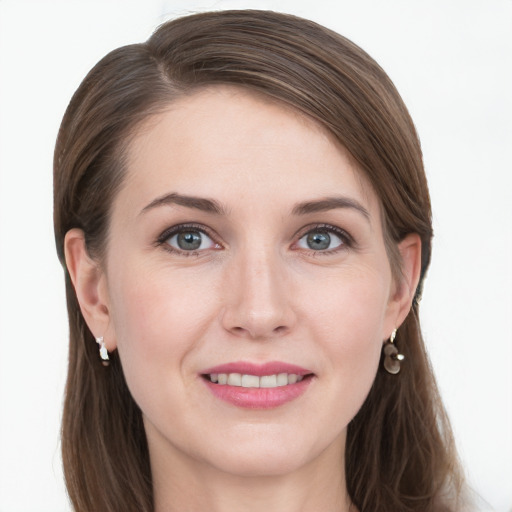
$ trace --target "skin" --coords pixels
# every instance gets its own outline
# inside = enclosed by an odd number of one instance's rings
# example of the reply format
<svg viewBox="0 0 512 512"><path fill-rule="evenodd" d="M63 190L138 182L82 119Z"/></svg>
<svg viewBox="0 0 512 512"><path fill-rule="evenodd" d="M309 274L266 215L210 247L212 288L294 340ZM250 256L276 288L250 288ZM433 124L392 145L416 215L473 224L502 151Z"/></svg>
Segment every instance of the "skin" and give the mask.
<svg viewBox="0 0 512 512"><path fill-rule="evenodd" d="M347 426L363 403L377 372L382 344L407 316L419 276L420 242L417 235L409 235L399 246L403 261L403 281L394 282L384 243L378 198L347 151L314 122L285 107L233 88L215 87L181 99L140 128L130 147L126 180L113 205L106 261L99 264L88 257L80 230L71 230L66 238L67 262L85 318L94 335L103 335L109 351L118 350L131 394L142 410L150 452L157 512L186 510L348 511L351 503L346 491L343 461ZM225 362L240 361L285 361L308 369L315 374L305 394L273 410L241 409L215 398L200 375L202 370ZM192 223L205 231L199 251L180 251L176 237L161 237L171 227ZM175 203L149 204L169 193L215 200L225 211L221 214ZM335 197L349 198L353 205L297 214L297 204ZM332 241L325 251L310 248L307 233L326 233L326 224L342 231L329 233Z"/></svg>

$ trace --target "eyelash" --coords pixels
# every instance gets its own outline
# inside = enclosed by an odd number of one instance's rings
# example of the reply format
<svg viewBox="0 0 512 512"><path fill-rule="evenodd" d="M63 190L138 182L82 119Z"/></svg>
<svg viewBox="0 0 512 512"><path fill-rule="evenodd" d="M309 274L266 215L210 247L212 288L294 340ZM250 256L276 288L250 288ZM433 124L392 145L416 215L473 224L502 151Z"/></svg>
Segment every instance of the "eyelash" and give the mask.
<svg viewBox="0 0 512 512"><path fill-rule="evenodd" d="M176 249L167 243L170 238L181 233L194 232L198 232L206 235L217 245L221 245L216 240L215 236L205 226L191 223L192 224L181 224L167 229L157 238L156 245L171 253L187 257L200 255L203 250L192 250L188 251Z"/></svg>
<svg viewBox="0 0 512 512"><path fill-rule="evenodd" d="M347 249L354 248L356 244L352 236L344 230L335 226L328 224L315 224L302 228L295 237L294 246L303 238L310 233L314 232L325 233L327 234L332 233L341 239L342 244L334 249L320 250L316 251L312 249L307 252L315 256L328 256ZM203 250L178 250L167 243L170 238L181 233L193 231L204 234L208 237L217 245L221 246L214 235L209 229L202 225L192 223L190 224L180 224L167 229L157 238L156 245L171 253L187 257L200 255Z"/></svg>
<svg viewBox="0 0 512 512"><path fill-rule="evenodd" d="M327 256L355 247L355 242L352 236L350 235L344 230L336 226L328 224L315 224L313 225L307 226L300 231L296 244L303 238L310 233L318 232L319 233L334 234L341 240L342 244L339 246L332 249L320 250L314 251L316 250L310 249L308 253L316 257Z"/></svg>

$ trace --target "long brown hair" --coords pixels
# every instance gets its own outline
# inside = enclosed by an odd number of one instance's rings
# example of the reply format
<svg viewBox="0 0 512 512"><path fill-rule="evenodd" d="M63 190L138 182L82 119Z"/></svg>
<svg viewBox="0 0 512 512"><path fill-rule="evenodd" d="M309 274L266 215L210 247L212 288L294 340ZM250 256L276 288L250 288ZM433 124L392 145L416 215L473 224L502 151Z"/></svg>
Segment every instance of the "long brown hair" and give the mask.
<svg viewBox="0 0 512 512"><path fill-rule="evenodd" d="M63 245L65 233L72 228L83 229L89 254L101 262L108 236L110 207L123 178L126 149L132 135L144 120L168 106L175 99L207 85L232 84L290 106L323 125L353 155L380 198L388 254L396 276L401 267L396 244L410 233L418 233L422 242L422 273L416 299L395 341L406 358L399 375L391 375L380 369L368 397L348 429L345 463L349 496L361 512L390 511L455 511L453 503L462 483L449 423L442 406L422 339L418 315L418 299L431 254L431 208L419 141L409 114L392 82L374 60L349 40L310 21L278 13L262 11L226 11L188 16L163 24L146 43L122 47L108 54L89 72L72 99L63 120L56 145L54 167L54 216L57 250L65 270L70 329L69 365L62 429L62 453L68 491L76 511L153 511L150 463L141 413L128 391L119 359L114 351L110 368L104 369L98 357L96 343L83 318L65 265Z"/></svg>

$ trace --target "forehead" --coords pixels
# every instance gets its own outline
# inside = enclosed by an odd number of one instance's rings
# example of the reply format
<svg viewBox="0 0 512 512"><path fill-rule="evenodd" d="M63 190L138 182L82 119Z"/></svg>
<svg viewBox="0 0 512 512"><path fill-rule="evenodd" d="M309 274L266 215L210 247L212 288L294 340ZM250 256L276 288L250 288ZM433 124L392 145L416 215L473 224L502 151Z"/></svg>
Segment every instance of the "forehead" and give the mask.
<svg viewBox="0 0 512 512"><path fill-rule="evenodd" d="M283 201L296 199L296 194L332 195L334 191L349 193L370 202L374 200L372 188L347 150L335 140L333 136L317 122L280 102L233 87L214 86L183 97L169 104L166 110L148 119L138 130L129 144L125 188L129 188L148 201L156 194L170 191L187 192L192 186L196 195L216 195L222 200L236 186L248 197L280 190Z"/></svg>

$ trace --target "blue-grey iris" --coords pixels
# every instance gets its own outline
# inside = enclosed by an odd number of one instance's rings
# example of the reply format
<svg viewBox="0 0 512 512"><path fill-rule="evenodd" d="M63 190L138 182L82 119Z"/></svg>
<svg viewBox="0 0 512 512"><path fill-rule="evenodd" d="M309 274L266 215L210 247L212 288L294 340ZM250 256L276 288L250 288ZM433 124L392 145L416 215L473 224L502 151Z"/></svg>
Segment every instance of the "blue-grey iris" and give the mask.
<svg viewBox="0 0 512 512"><path fill-rule="evenodd" d="M185 232L177 234L177 243L180 249L185 250L197 250L201 246L202 240L201 234L198 232Z"/></svg>
<svg viewBox="0 0 512 512"><path fill-rule="evenodd" d="M312 232L307 235L306 241L309 248L313 250L324 250L330 247L331 238L328 233L318 232Z"/></svg>

